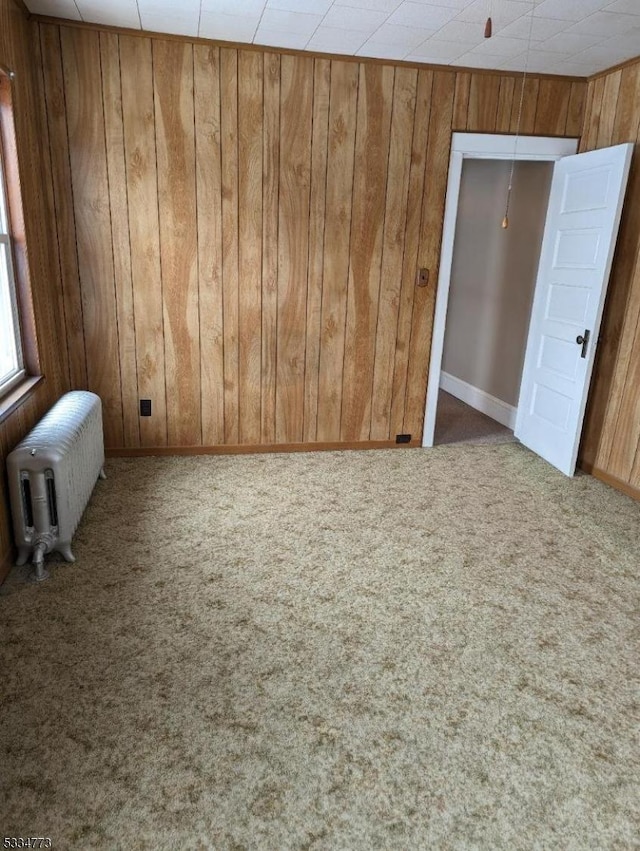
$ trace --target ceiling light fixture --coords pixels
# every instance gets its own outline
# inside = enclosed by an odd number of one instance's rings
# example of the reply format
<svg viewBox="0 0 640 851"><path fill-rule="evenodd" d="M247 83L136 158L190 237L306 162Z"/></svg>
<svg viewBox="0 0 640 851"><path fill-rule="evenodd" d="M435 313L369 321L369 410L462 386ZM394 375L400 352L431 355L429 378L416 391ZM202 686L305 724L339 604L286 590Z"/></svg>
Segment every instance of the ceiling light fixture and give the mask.
<svg viewBox="0 0 640 851"><path fill-rule="evenodd" d="M505 214L502 223L502 228L506 230L509 226L509 211L517 151L520 134L524 97L525 86L529 63L532 40L533 20L536 8L537 0L533 0L532 6L527 44L520 96L515 138L513 159L512 159L505 209Z"/></svg>

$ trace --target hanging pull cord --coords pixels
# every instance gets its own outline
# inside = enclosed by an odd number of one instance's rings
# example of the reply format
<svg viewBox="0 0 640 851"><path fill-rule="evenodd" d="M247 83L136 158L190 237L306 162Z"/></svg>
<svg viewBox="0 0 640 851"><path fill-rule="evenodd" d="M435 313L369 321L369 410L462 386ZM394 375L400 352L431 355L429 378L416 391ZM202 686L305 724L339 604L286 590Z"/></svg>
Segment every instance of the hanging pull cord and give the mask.
<svg viewBox="0 0 640 851"><path fill-rule="evenodd" d="M509 212L517 152L520 135L521 123L523 107L525 87L528 71L529 59L532 41L533 18L534 18L537 0L533 0L532 8L531 12L526 54L519 102L513 158L512 158L509 181L507 192L504 217L502 221L502 228L506 230L509 226Z"/></svg>

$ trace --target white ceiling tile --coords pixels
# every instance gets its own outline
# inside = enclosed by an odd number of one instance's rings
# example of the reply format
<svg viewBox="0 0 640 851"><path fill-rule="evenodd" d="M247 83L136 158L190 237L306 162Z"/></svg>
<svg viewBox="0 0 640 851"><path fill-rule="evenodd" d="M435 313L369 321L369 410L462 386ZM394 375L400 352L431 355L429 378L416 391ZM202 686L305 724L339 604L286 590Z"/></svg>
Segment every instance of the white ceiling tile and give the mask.
<svg viewBox="0 0 640 851"><path fill-rule="evenodd" d="M371 44L370 42L366 42L361 49L357 51L357 55L365 57L394 60L403 60L407 52L404 48L398 45L387 45L379 43Z"/></svg>
<svg viewBox="0 0 640 851"><path fill-rule="evenodd" d="M428 38L433 35L433 31L399 26L390 24L383 24L370 38L367 44L381 44L389 46L404 47L405 53L416 47Z"/></svg>
<svg viewBox="0 0 640 851"><path fill-rule="evenodd" d="M541 50L570 54L576 53L588 48L602 40L598 37L570 32L563 32L545 41L537 43L537 47Z"/></svg>
<svg viewBox="0 0 640 851"><path fill-rule="evenodd" d="M632 32L606 40L604 44L613 48L618 49L629 56L640 56L640 33L637 29Z"/></svg>
<svg viewBox="0 0 640 851"><path fill-rule="evenodd" d="M456 9L426 5L414 2L405 1L389 18L388 23L404 26L414 26L429 29L436 30L442 27L455 17Z"/></svg>
<svg viewBox="0 0 640 851"><path fill-rule="evenodd" d="M141 19L142 29L152 32L166 33L190 36L198 36L199 15L190 13L183 15L169 15L165 13L141 12Z"/></svg>
<svg viewBox="0 0 640 851"><path fill-rule="evenodd" d="M413 0L413 2L421 3L427 5L446 7L460 11L472 4L475 0Z"/></svg>
<svg viewBox="0 0 640 851"><path fill-rule="evenodd" d="M640 4L639 0L615 0L615 2L610 3L603 9L608 12L632 14L640 16Z"/></svg>
<svg viewBox="0 0 640 851"><path fill-rule="evenodd" d="M504 56L491 55L468 52L459 57L454 61L457 66L476 68L493 69L499 69L504 61Z"/></svg>
<svg viewBox="0 0 640 851"><path fill-rule="evenodd" d="M636 29L640 29L640 22L637 16L624 15L605 12L598 12L573 25L567 32L586 34L592 34L604 38L617 35L622 35Z"/></svg>
<svg viewBox="0 0 640 851"><path fill-rule="evenodd" d="M609 0L543 0L537 6L535 12L536 16L562 19L576 22L604 7Z"/></svg>
<svg viewBox="0 0 640 851"><path fill-rule="evenodd" d="M629 49L620 51L617 43L608 40L578 53L572 57L575 61L586 64L591 62L602 67L602 63L609 63L603 67L609 67L627 58L633 57L634 53Z"/></svg>
<svg viewBox="0 0 640 851"><path fill-rule="evenodd" d="M288 32L311 36L322 20L322 15L317 15L278 10L267 8L262 15L261 24L261 28L278 32Z"/></svg>
<svg viewBox="0 0 640 851"><path fill-rule="evenodd" d="M343 6L364 9L381 12L389 14L398 8L403 0L335 0L334 6ZM291 2L296 2L296 0L291 0Z"/></svg>
<svg viewBox="0 0 640 851"><path fill-rule="evenodd" d="M258 26L260 15L232 15L207 12L203 11L200 18L199 37L239 42L251 42Z"/></svg>
<svg viewBox="0 0 640 851"><path fill-rule="evenodd" d="M530 32L532 40L540 41L548 39L562 31L571 25L570 22L558 19L549 18L533 17L530 15L525 15L510 24L500 31L500 35L528 40Z"/></svg>
<svg viewBox="0 0 640 851"><path fill-rule="evenodd" d="M153 14L165 14L170 17L181 17L188 14L195 14L199 15L201 5L200 0L180 0L179 6L174 0L137 0L140 14L146 13Z"/></svg>
<svg viewBox="0 0 640 851"><path fill-rule="evenodd" d="M531 11L532 7L531 3L520 0L482 0L473 0L475 1L458 13L457 19L484 25L490 12L492 17L493 31L497 32L509 24Z"/></svg>
<svg viewBox="0 0 640 851"><path fill-rule="evenodd" d="M450 41L454 41L458 40L475 45L484 40L483 28L479 28L477 24L455 20L438 30L437 34L439 39Z"/></svg>
<svg viewBox="0 0 640 851"><path fill-rule="evenodd" d="M571 59L560 62L553 66L553 73L555 74L584 77L589 76L595 71L593 66L578 62L572 59Z"/></svg>
<svg viewBox="0 0 640 851"><path fill-rule="evenodd" d="M527 55L526 53L521 56L522 63L520 69L524 69L526 61L527 70L533 73L544 73L548 72L550 68L563 59L563 54L533 49ZM570 57L566 56L567 60Z"/></svg>
<svg viewBox="0 0 640 851"><path fill-rule="evenodd" d="M586 76L640 55L640 0L537 0L469 0L136 0L54 0L24 0L32 13L87 21L93 23L185 35L245 43L255 42L276 47L314 50L324 52L440 64L522 71L526 60L525 47L532 27L529 71ZM494 38L484 40L484 23L488 14L493 17Z"/></svg>
<svg viewBox="0 0 640 851"><path fill-rule="evenodd" d="M322 22L324 26L349 30L366 32L370 34L383 24L387 17L387 13L342 6L334 6L329 11Z"/></svg>
<svg viewBox="0 0 640 851"><path fill-rule="evenodd" d="M469 50L469 45L461 42L452 42L444 41L434 38L430 38L417 47L412 50L412 55L417 57L424 56L428 56L430 61L435 61L437 57L439 62L450 62L456 59Z"/></svg>
<svg viewBox="0 0 640 851"><path fill-rule="evenodd" d="M504 56L504 57L521 55L523 51L523 40L508 38L497 35L485 40L472 49L474 53Z"/></svg>
<svg viewBox="0 0 640 851"><path fill-rule="evenodd" d="M201 5L201 13L218 13L237 16L248 15L261 15L265 5L265 0L202 0Z"/></svg>
<svg viewBox="0 0 640 851"><path fill-rule="evenodd" d="M366 35L360 31L344 30L331 27L321 26L317 30L307 45L307 49L315 51L333 53L345 53L351 55L355 55L361 48L367 39Z"/></svg>
<svg viewBox="0 0 640 851"><path fill-rule="evenodd" d="M266 7L286 11L291 11L303 13L323 15L328 11L332 4L332 0L267 0ZM229 2L234 2L234 0L229 0ZM265 5L262 1L260 5Z"/></svg>
<svg viewBox="0 0 640 851"><path fill-rule="evenodd" d="M308 40L308 36L297 33L265 29L260 27L257 32L254 39L254 43L272 47L295 49L301 50L305 48Z"/></svg>
<svg viewBox="0 0 640 851"><path fill-rule="evenodd" d="M83 21L106 25L139 29L141 25L136 0L112 0L106 5L103 0L77 0L76 4Z"/></svg>
<svg viewBox="0 0 640 851"><path fill-rule="evenodd" d="M525 54L522 54L517 57L510 57L506 60L504 60L500 66L500 70L522 72L524 68ZM560 58L556 54L556 61Z"/></svg>
<svg viewBox="0 0 640 851"><path fill-rule="evenodd" d="M28 4L28 8L31 13L46 16L62 17L71 20L81 20L81 16L74 0L29 0Z"/></svg>

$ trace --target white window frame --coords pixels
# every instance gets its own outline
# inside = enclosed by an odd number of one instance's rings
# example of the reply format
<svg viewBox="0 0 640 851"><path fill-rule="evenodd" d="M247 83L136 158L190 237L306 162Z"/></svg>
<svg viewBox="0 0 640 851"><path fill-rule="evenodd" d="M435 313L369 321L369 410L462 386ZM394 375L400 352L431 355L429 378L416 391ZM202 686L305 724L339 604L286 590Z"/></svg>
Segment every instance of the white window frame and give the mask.
<svg viewBox="0 0 640 851"><path fill-rule="evenodd" d="M7 295L10 305L10 315L11 333L13 334L17 358L17 368L3 380L0 377L0 399L7 395L10 391L24 379L26 375L20 323L13 256L13 248L8 203L8 194L5 176L4 153L1 140L0 141L0 242L6 247L3 253L6 258L6 274L9 291Z"/></svg>

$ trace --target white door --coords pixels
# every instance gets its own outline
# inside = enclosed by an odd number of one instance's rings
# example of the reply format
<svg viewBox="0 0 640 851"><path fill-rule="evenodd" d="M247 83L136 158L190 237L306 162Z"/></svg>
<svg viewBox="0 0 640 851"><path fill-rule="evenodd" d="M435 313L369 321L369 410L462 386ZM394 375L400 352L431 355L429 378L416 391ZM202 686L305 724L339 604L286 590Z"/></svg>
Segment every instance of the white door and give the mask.
<svg viewBox="0 0 640 851"><path fill-rule="evenodd" d="M522 379L515 434L520 441L567 475L574 475L594 357L633 148L632 143L562 158L555 165L543 240Z"/></svg>

